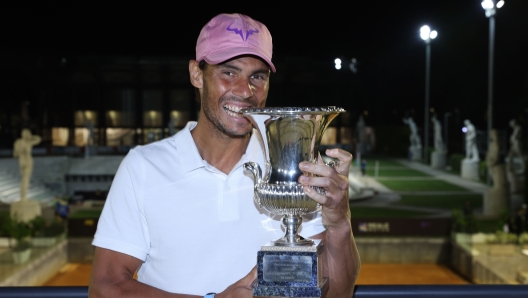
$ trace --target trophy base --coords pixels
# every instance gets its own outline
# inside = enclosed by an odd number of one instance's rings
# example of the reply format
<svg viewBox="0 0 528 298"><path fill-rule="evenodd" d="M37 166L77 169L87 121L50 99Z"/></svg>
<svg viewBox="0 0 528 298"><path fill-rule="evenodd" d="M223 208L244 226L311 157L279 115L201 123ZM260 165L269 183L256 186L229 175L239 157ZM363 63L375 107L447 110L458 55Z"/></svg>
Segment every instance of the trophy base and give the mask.
<svg viewBox="0 0 528 298"><path fill-rule="evenodd" d="M324 247L319 240L314 240L314 244L309 246L277 246L272 241L261 247L257 257L257 280L253 286L253 297L325 297L328 289L328 279L323 276L323 271L322 262L320 257Z"/></svg>
<svg viewBox="0 0 528 298"><path fill-rule="evenodd" d="M288 297L309 298L318 297L325 298L328 288L328 278L324 278L323 283L321 287L278 287L274 286L272 287L262 286L258 287L255 285L253 289L253 298L277 298Z"/></svg>

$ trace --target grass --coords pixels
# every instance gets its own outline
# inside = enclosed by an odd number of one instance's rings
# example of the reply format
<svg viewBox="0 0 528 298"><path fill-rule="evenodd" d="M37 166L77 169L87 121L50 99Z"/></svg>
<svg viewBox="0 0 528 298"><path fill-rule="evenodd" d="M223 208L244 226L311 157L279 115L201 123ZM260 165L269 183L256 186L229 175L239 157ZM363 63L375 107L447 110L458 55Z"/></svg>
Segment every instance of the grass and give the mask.
<svg viewBox="0 0 528 298"><path fill-rule="evenodd" d="M387 218L401 218L418 217L430 215L433 213L426 212L407 210L394 209L390 208L378 207L356 206L358 207L352 207L350 208L353 218L357 219L358 218L380 218L378 217Z"/></svg>
<svg viewBox="0 0 528 298"><path fill-rule="evenodd" d="M99 218L101 214L102 210L80 210L76 212L69 216L69 218L81 219L88 218Z"/></svg>
<svg viewBox="0 0 528 298"><path fill-rule="evenodd" d="M367 162L367 170L370 166L370 168L374 168L377 160L379 167L394 167L396 166L405 168L405 166L397 161L385 159L370 159L366 158Z"/></svg>
<svg viewBox="0 0 528 298"><path fill-rule="evenodd" d="M383 184L390 189L394 191L467 191L467 189L449 183L442 180L382 180L378 182Z"/></svg>
<svg viewBox="0 0 528 298"><path fill-rule="evenodd" d="M462 195L432 195L428 196L422 195L405 195L401 196L401 200L395 203L399 205L407 205L421 207L439 208L446 209L459 209L463 208L465 201L469 200L472 208L478 208L482 207L483 203L483 196L479 194L464 194Z"/></svg>
<svg viewBox="0 0 528 298"><path fill-rule="evenodd" d="M378 177L431 177L428 174L408 168L403 167L400 169L388 169L380 168L378 172ZM374 177L375 173L375 171L374 167L367 167L367 169L366 174L370 176Z"/></svg>

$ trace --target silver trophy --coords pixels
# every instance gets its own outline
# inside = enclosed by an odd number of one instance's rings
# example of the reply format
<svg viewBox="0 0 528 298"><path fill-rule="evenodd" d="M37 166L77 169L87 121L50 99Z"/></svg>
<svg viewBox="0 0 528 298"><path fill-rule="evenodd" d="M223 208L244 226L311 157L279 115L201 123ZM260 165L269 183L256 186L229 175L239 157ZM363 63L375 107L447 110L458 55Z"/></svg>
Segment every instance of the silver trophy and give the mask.
<svg viewBox="0 0 528 298"><path fill-rule="evenodd" d="M301 216L320 210L321 205L305 194L303 186L297 181L304 173L298 168L301 161L317 162L320 143L323 135L330 122L340 113L345 111L341 108L329 106L327 107L308 107L260 108L242 109L241 111L252 123L259 135L265 151L266 167L264 173L256 162L245 162L244 168L252 172L255 180L254 192L256 204L273 214L282 215L282 223L286 230L285 236L264 245L258 255L258 284L254 287L253 296L258 297L323 297L326 279L322 277L318 255L323 251L319 240L304 239L298 232L302 221ZM319 193L325 193L324 188L312 187ZM331 162L326 165L335 167L337 163ZM310 291L310 295L302 291Z"/></svg>

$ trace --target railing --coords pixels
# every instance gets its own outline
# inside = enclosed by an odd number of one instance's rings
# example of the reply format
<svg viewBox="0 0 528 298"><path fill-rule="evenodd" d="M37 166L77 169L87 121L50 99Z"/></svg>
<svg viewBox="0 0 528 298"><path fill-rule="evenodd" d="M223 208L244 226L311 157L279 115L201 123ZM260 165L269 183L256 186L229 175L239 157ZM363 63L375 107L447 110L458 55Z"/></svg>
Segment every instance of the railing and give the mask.
<svg viewBox="0 0 528 298"><path fill-rule="evenodd" d="M426 297L445 298L512 298L524 298L528 297L528 285L361 285L356 287L354 298L379 298L383 297L400 298ZM37 297L42 298L88 298L88 287L4 287L0 289L0 298L33 298Z"/></svg>

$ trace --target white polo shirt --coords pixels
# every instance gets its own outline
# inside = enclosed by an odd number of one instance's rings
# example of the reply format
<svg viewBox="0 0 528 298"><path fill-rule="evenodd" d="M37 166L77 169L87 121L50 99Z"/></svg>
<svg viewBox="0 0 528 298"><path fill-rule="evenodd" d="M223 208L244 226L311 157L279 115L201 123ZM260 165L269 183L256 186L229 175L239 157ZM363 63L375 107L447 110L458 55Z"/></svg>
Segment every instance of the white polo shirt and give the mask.
<svg viewBox="0 0 528 298"><path fill-rule="evenodd" d="M139 281L169 292L185 294L203 295L209 292L220 292L244 276L256 265L257 251L267 242L284 236L284 230L280 225L280 216L272 217L254 203L254 183L252 175L241 167L247 161L257 162L264 169L263 150L254 132L246 152L229 175L222 173L201 158L190 132L196 126L196 122L189 122L185 128L173 136L151 144L134 148L123 160L114 179L99 222L93 245L129 255L144 261L138 273ZM304 218L300 233L306 238L325 231L319 215Z"/></svg>

